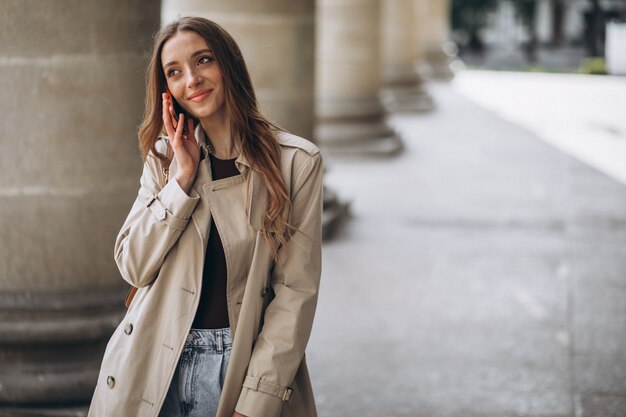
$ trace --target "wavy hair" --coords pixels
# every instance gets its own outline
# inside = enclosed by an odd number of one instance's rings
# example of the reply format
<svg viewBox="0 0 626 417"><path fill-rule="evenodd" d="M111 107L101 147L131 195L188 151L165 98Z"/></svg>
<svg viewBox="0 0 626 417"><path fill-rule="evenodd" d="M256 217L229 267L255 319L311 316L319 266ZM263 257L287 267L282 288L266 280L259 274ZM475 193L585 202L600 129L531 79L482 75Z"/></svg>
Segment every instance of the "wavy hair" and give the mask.
<svg viewBox="0 0 626 417"><path fill-rule="evenodd" d="M280 148L274 133L284 130L264 116L259 109L257 97L246 65L239 47L229 33L213 21L199 17L183 17L168 24L154 36L152 52L146 75L146 95L144 116L138 132L139 146L144 162L150 153L154 154L165 166L169 166L172 156L160 154L156 149L155 145L159 137L165 134L162 116L162 105L161 94L166 91L167 84L161 60L161 52L164 44L177 33L183 31L192 31L201 36L211 48L222 75L225 89L225 108L230 121L231 134L253 169L259 173L268 191L268 202L261 232L267 242L275 260L279 246L284 244L296 229L281 215L291 204L280 168ZM248 178L251 173L248 169Z"/></svg>

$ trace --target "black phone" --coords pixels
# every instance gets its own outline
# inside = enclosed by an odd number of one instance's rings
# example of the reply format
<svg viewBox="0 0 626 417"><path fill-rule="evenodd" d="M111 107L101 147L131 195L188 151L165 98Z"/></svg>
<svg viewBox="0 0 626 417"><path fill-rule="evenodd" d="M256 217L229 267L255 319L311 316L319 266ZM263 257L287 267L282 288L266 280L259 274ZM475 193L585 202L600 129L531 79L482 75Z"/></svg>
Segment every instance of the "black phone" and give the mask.
<svg viewBox="0 0 626 417"><path fill-rule="evenodd" d="M175 98L170 94L170 97L172 97L172 101L174 109L175 115L175 119L178 120L180 114L183 113L185 116L186 119L188 116L187 112L180 106Z"/></svg>
<svg viewBox="0 0 626 417"><path fill-rule="evenodd" d="M194 126L197 124L195 118L189 114L186 110L183 109L172 95L168 92L169 94L172 99L173 106L174 108L175 116L174 116L177 121L179 120L179 115L182 113L185 117L185 121L190 119L190 118L194 120ZM183 134L188 134L187 130L187 126L186 121L185 124L183 127Z"/></svg>

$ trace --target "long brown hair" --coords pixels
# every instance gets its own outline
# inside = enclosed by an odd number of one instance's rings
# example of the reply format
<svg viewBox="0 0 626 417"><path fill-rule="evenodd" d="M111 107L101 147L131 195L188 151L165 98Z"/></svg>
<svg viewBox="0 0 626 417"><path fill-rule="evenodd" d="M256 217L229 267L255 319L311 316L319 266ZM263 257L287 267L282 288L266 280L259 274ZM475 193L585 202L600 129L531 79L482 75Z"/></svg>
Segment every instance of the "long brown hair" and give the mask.
<svg viewBox="0 0 626 417"><path fill-rule="evenodd" d="M222 75L225 88L225 101L226 111L229 116L231 133L253 169L259 173L268 191L268 200L266 213L263 222L262 234L269 245L273 255L276 259L278 246L284 244L295 229L286 220L282 214L291 204L280 168L280 147L275 138L275 132L282 129L270 121L260 112L254 88L240 49L234 39L221 26L207 19L199 17L183 17L168 24L155 35L153 49L146 76L146 97L144 118L138 132L139 145L144 161L151 152L167 167L171 161L169 155L160 154L155 147L158 137L164 133L161 94L166 91L167 84L161 61L161 51L166 41L181 31L193 31L204 39L211 48ZM251 173L248 169L248 178Z"/></svg>

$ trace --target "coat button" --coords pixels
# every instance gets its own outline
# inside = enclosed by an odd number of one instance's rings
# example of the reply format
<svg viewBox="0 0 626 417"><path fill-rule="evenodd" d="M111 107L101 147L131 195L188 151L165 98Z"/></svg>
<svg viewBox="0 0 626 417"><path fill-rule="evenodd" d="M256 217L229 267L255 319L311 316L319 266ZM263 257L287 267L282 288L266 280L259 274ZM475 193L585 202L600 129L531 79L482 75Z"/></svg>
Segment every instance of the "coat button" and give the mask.
<svg viewBox="0 0 626 417"><path fill-rule="evenodd" d="M130 335L131 334L133 330L133 326L132 323L127 323L125 327L124 332L128 335Z"/></svg>
<svg viewBox="0 0 626 417"><path fill-rule="evenodd" d="M108 387L112 389L113 388L115 384L115 380L113 376L108 376L107 379L107 383Z"/></svg>

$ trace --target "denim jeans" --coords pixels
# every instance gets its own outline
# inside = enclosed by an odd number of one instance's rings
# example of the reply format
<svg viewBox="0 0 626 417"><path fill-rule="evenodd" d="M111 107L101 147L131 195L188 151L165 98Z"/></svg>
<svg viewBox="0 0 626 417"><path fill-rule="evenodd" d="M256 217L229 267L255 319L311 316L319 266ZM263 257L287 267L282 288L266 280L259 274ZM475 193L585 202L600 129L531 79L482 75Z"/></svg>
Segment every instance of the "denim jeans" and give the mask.
<svg viewBox="0 0 626 417"><path fill-rule="evenodd" d="M162 408L158 417L214 417L216 413L232 348L232 342L229 328L219 329L196 329L192 328L189 333Z"/></svg>

